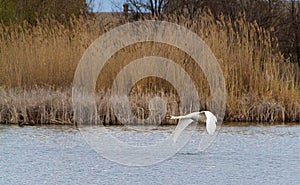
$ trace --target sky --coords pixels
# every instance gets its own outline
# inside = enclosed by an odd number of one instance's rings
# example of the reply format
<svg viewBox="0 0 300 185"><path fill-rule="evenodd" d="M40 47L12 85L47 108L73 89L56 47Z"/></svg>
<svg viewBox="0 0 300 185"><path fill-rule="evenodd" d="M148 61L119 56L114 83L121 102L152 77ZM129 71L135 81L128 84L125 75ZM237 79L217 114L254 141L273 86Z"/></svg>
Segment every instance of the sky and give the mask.
<svg viewBox="0 0 300 185"><path fill-rule="evenodd" d="M94 4L93 7L94 7L93 11L96 12L108 12L121 10L119 9L122 8L123 3L127 0L93 0ZM116 5L118 6L120 7L116 7ZM90 0L86 0L88 1Z"/></svg>

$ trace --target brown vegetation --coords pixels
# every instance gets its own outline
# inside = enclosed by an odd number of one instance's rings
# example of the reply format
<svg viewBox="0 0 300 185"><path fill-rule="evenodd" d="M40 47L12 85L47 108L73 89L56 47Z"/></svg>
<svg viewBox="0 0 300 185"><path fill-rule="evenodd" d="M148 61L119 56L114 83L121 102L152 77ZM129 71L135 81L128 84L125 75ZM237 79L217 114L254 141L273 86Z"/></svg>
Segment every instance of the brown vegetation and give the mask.
<svg viewBox="0 0 300 185"><path fill-rule="evenodd" d="M118 20L113 24L103 24L103 20L76 18L70 20L71 27L67 27L52 19L39 22L34 26L13 24L13 25L0 25L0 91L0 122L5 123L73 123L71 101L71 85L76 67L85 49L99 36L113 27L117 26L124 20ZM243 17L233 22L220 15L217 20L210 13L199 12L193 21L182 16L169 16L162 19L182 25L197 33L207 44L215 54L222 68L226 82L227 92L227 106L225 120L232 121L300 121L300 91L295 78L296 65L289 62L280 52L276 45L277 40L271 36L269 31L263 29L255 23L248 23ZM201 100L202 109L209 109L209 89L200 69L196 68L193 60L183 52L176 48L159 43L147 42L132 45L124 48L115 54L106 64L106 69L100 73L97 89L97 103L100 119L107 124L114 124L118 123L112 112L108 101L110 84L119 70L129 62L142 56L157 55L172 59L184 68L190 74L197 85ZM133 111L141 118L145 117L149 114L148 101L155 94L163 94L163 98L168 102L168 113L178 113L178 100L173 88L164 81L155 78L145 80L139 84L144 94L140 92L131 94ZM152 90L149 84L155 84Z"/></svg>
<svg viewBox="0 0 300 185"><path fill-rule="evenodd" d="M130 12L135 12L135 18L137 15L144 16L143 11L145 9L154 16L162 16L165 14L171 14L182 15L191 19L197 16L199 10L210 10L216 18L221 15L228 17L233 20L237 20L244 16L247 22L256 22L259 26L272 31L272 36L277 37L280 50L282 51L286 58L290 57L291 61L300 64L300 4L299 0L288 0L290 1L282 0L227 0L225 1L215 0L144 0L128 0Z"/></svg>

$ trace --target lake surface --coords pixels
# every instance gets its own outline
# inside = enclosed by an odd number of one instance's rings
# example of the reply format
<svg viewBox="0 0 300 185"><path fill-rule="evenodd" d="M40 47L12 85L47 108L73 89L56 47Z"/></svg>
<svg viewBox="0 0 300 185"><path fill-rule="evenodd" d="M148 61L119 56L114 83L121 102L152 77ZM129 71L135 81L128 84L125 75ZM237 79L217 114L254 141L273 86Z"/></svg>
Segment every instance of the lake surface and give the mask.
<svg viewBox="0 0 300 185"><path fill-rule="evenodd" d="M197 149L197 135L183 148L171 158L153 165L144 167L136 167L121 165L110 161L104 158L92 149L83 138L80 132L75 128L63 126L24 127L12 126L0 126L0 184L100 184L223 184L300 184L300 126L272 126L222 127L220 133L210 147L201 153ZM164 127L147 133L139 132L139 136L145 134L144 140L151 138L152 142L156 140L156 136L171 133L175 127ZM132 143L137 137L137 132L129 130L125 133L133 136ZM120 130L120 135L124 132ZM142 139L138 141L143 143Z"/></svg>

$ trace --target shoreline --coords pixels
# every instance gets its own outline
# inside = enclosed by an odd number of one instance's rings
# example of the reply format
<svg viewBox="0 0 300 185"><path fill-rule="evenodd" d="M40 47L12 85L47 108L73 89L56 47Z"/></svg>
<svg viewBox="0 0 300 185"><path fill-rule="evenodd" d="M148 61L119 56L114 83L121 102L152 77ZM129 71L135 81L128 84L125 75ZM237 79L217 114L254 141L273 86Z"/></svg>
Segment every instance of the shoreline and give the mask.
<svg viewBox="0 0 300 185"><path fill-rule="evenodd" d="M273 127L280 126L289 127L300 126L300 122L277 122L273 123L265 122L223 122L221 125L221 127L267 127ZM73 127L77 129L78 129L78 125L77 127L75 123L65 123L67 124L59 123L51 123L31 124L26 124L20 125L17 123L0 123L0 126L18 126L22 128L25 127ZM176 127L176 124L162 124L154 127L163 127L161 128L172 126ZM120 125L102 125L105 127L126 127L126 125L118 124ZM130 125L130 127L134 127L136 126L138 127L143 126L147 127L152 125Z"/></svg>

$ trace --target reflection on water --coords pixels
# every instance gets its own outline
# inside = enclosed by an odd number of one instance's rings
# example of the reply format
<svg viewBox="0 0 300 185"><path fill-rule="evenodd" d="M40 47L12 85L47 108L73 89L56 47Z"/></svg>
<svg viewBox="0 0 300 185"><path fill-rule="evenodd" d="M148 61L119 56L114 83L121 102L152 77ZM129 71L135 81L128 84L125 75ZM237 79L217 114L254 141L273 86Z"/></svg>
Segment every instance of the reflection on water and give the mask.
<svg viewBox="0 0 300 185"><path fill-rule="evenodd" d="M192 140L172 158L158 164L146 167L130 167L117 164L104 159L89 147L77 129L70 127L28 127L20 128L16 126L0 126L0 184L256 184L300 184L300 159L299 155L300 147L300 126L276 126L222 127L221 132L214 143L204 152L197 151L198 140L202 132L193 135ZM152 143L158 141L172 133L175 127L166 127L150 129L145 132L123 128L111 127L116 136L125 140L128 135L128 141L133 143L137 141L141 143L146 142Z"/></svg>

